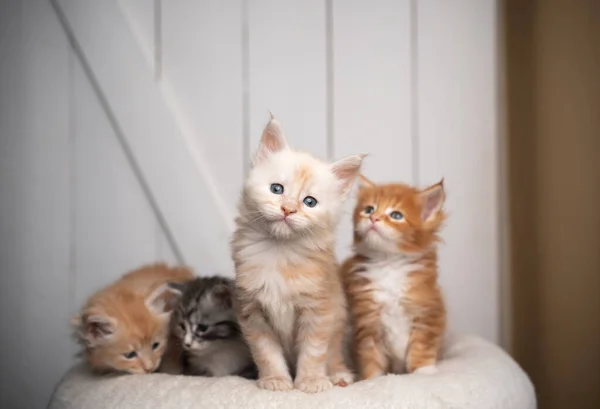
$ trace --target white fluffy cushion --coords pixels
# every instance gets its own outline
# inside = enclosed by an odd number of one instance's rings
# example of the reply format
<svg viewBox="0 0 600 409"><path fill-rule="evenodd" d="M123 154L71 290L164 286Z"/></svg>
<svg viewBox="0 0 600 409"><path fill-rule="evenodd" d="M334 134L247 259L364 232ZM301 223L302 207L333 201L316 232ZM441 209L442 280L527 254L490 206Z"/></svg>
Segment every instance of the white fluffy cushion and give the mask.
<svg viewBox="0 0 600 409"><path fill-rule="evenodd" d="M288 392L274 392L257 389L255 382L236 377L212 378L177 376L158 374L96 377L90 374L81 366L74 367L60 383L49 405L49 409L142 409L283 408L289 409L300 408L312 409L319 408L369 409L386 408L463 408L534 409L536 405L535 394L531 382L519 366L500 348L482 339L472 336L453 336L447 340L444 360L439 363L438 372L434 374L390 375L367 381L359 382L345 388L338 387L323 393L311 395L298 391Z"/></svg>

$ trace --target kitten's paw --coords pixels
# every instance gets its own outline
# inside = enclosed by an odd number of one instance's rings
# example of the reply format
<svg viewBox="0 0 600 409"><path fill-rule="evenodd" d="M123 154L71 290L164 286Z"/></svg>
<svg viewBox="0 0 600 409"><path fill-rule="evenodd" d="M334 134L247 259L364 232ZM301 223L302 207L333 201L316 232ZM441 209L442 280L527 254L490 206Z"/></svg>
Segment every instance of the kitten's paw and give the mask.
<svg viewBox="0 0 600 409"><path fill-rule="evenodd" d="M257 381L257 385L259 388L274 391L290 391L294 389L294 385L291 379L287 377L279 376L270 377L262 378Z"/></svg>
<svg viewBox="0 0 600 409"><path fill-rule="evenodd" d="M416 374L420 374L427 375L435 374L439 371L436 365L428 365L426 366L420 367L416 369L415 369L414 373Z"/></svg>
<svg viewBox="0 0 600 409"><path fill-rule="evenodd" d="M324 391L334 387L328 377L315 377L313 378L304 378L296 380L296 388L304 392L309 393L315 393Z"/></svg>
<svg viewBox="0 0 600 409"><path fill-rule="evenodd" d="M337 372L330 376L330 381L336 386L345 387L353 383L354 381L354 375L349 372Z"/></svg>

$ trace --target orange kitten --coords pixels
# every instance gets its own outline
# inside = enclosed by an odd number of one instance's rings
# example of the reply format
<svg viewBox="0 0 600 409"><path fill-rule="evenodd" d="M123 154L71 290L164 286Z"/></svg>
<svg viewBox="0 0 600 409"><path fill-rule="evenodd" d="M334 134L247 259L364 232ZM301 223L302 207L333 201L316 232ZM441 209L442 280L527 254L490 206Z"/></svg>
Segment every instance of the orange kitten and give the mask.
<svg viewBox="0 0 600 409"><path fill-rule="evenodd" d="M418 371L424 373L435 372L435 367L446 323L446 312L441 292L437 282L438 269L436 244L439 240L438 232L446 216L442 209L445 198L443 181L424 190L400 184L376 185L363 178L354 215L354 238L355 256L347 260L342 267L342 274L351 312L354 336L354 356L361 379L369 379L389 372L397 373Z"/></svg>
<svg viewBox="0 0 600 409"><path fill-rule="evenodd" d="M360 170L362 159L360 155L351 156L331 164L325 163L303 152L294 151L288 147L279 123L273 117L263 132L259 149L244 188L236 221L237 227L232 243L233 258L235 262L239 321L259 371L258 387L281 391L296 388L306 392L318 392L332 387L332 383L343 386L350 384L353 380L343 361L342 352L343 330L346 324L346 304L334 254L334 232L342 204Z"/></svg>
<svg viewBox="0 0 600 409"><path fill-rule="evenodd" d="M185 268L170 268L162 263L143 267L126 274L114 283L92 295L72 322L77 340L84 348L83 354L90 367L97 371L113 371L135 373L149 373L155 371L158 367L167 342L169 317L175 297L171 297L171 291L167 285L168 282L184 282L194 278L192 272Z"/></svg>

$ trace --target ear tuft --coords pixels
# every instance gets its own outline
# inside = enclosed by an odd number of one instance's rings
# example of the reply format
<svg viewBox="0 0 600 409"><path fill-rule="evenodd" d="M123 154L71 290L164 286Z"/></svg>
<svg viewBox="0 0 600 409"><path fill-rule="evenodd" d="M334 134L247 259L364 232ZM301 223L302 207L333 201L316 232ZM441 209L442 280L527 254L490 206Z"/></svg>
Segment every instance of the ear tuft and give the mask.
<svg viewBox="0 0 600 409"><path fill-rule="evenodd" d="M186 283L184 282L168 282L167 284L168 288L168 292L169 290L175 297L180 298L183 294L185 291L186 287Z"/></svg>
<svg viewBox="0 0 600 409"><path fill-rule="evenodd" d="M438 183L427 188L419 193L422 208L421 217L423 221L429 221L435 217L441 210L445 200L444 179L441 179Z"/></svg>
<svg viewBox="0 0 600 409"><path fill-rule="evenodd" d="M263 161L272 154L289 148L285 138L282 127L279 122L269 110L270 118L269 123L264 128L258 150L254 158L253 164L255 165Z"/></svg>
<svg viewBox="0 0 600 409"><path fill-rule="evenodd" d="M367 155L365 154L359 154L346 157L335 162L330 165L330 169L335 176L341 183L341 192L343 196L347 194L351 188L354 182L360 173L363 160Z"/></svg>
<svg viewBox="0 0 600 409"><path fill-rule="evenodd" d="M73 327L75 331L75 335L78 340L88 346L94 346L110 338L114 333L116 329L116 321L112 318L106 315L100 314L84 314L76 316L71 319L70 323Z"/></svg>
<svg viewBox="0 0 600 409"><path fill-rule="evenodd" d="M159 287L150 294L146 299L145 303L148 309L154 314L159 315L167 314L171 313L177 302L181 294L180 290L172 286L176 283L168 283L170 284L165 284Z"/></svg>

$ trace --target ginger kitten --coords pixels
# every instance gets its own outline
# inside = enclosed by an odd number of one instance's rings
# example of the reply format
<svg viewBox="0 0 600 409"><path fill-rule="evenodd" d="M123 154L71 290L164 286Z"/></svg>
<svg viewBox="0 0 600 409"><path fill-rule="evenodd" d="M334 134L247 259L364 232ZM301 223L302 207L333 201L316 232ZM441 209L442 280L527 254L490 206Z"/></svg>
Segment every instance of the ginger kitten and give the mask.
<svg viewBox="0 0 600 409"><path fill-rule="evenodd" d="M89 298L79 314L71 321L77 341L83 346L83 355L91 368L99 372L149 373L155 371L159 365L166 346L169 332L169 319L172 308L177 299L168 286L167 282L184 282L194 278L192 272L185 268L170 268L163 264L157 264L142 267L126 274L116 282L100 290Z"/></svg>
<svg viewBox="0 0 600 409"><path fill-rule="evenodd" d="M236 269L236 282L239 320L241 328L248 342L259 372L258 387L266 389L280 391L296 388L306 392L319 392L332 387L332 383L342 386L352 383L352 376L343 361L342 352L343 330L347 320L346 303L334 253L334 231L343 201L360 171L363 157L358 155L348 157L329 165L305 153L289 149L279 122L272 117L263 132L259 148L243 190L236 222L237 227L232 242L232 251Z"/></svg>
<svg viewBox="0 0 600 409"><path fill-rule="evenodd" d="M354 359L361 379L369 379L389 372L398 373L419 371L425 373L434 372L446 323L446 312L441 292L437 282L438 269L436 244L440 239L437 233L446 217L442 209L445 198L443 180L424 190L401 184L376 185L363 177L353 218L355 255L344 263L341 269L352 317Z"/></svg>

